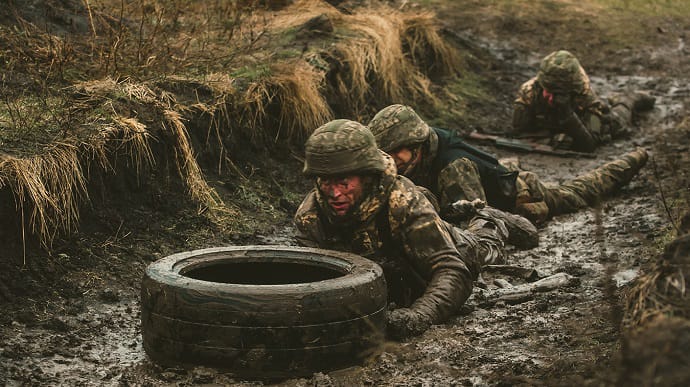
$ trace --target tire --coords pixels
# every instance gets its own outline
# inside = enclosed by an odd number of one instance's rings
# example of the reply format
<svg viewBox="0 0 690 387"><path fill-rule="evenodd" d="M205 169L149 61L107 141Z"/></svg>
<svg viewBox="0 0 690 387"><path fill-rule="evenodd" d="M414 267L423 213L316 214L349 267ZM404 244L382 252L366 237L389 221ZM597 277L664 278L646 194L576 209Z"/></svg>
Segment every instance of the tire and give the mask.
<svg viewBox="0 0 690 387"><path fill-rule="evenodd" d="M387 297L385 281L381 266L358 255L319 249L278 246L234 246L199 250L171 255L150 264L146 269L141 288L142 333L144 349L152 360L163 365L183 366L206 365L227 370L240 377L255 378L274 378L304 376L356 364L375 351L384 338Z"/></svg>

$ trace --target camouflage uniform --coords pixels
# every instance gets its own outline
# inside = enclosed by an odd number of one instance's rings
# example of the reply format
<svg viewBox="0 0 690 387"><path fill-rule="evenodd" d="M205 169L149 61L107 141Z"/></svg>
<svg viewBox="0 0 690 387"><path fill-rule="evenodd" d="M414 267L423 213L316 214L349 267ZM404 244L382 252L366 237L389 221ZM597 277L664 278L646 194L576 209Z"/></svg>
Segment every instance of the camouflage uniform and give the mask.
<svg viewBox="0 0 690 387"><path fill-rule="evenodd" d="M542 60L538 75L523 84L520 88L514 103L512 135L527 134L531 132L549 132L552 145L563 148L571 148L584 151L592 151L595 146L629 134L632 123L632 103L626 98L621 97L611 101L611 105L599 98L591 88L589 78L577 59L567 51L558 51L549 55ZM562 104L554 103L550 104L544 93L544 89L565 96L566 101ZM586 133L579 136L573 133L573 126L581 126Z"/></svg>
<svg viewBox="0 0 690 387"><path fill-rule="evenodd" d="M294 220L298 232L297 239L301 245L356 253L373 260L383 266L390 292L390 299L402 306L389 314L389 332L394 338L422 332L431 324L442 322L457 311L471 293L472 283L477 278L481 263L496 261L504 258L503 242L508 234L502 223L478 216L471 220L467 230L461 230L440 219L432 204L410 180L396 174L393 159L376 148L373 136L365 127L352 121L336 120L317 129L306 143L305 175L322 177L332 175L327 169L337 170L337 174L363 175L372 178L358 204L350 213L340 217L333 217L325 196L317 187L306 196L297 211ZM371 148L381 159L381 168L371 168L360 173L359 155L365 159L364 164L375 165L377 156L361 147L363 137L371 139ZM349 157L356 164L348 164L346 154L336 154L347 148L357 150ZM349 165L346 169L340 166L340 160Z"/></svg>
<svg viewBox="0 0 690 387"><path fill-rule="evenodd" d="M629 182L646 162L648 157L647 152L639 147L637 150L630 152L587 173L579 176L562 184L543 184L535 174L527 171L521 171L517 183L518 189L515 212L522 215L536 223L540 223L549 218L560 214L569 213L594 205Z"/></svg>
<svg viewBox="0 0 690 387"><path fill-rule="evenodd" d="M455 222L460 220L462 215L454 213L454 203L460 200L471 201L475 199L487 200L489 205L508 211L517 213L537 224L555 215L571 212L594 204L628 182L647 161L647 153L642 148L629 153L586 174L560 185L547 185L542 183L534 173L526 171L519 171L512 184L512 200L509 204L497 202L497 198L510 198L511 190L497 184L488 189L486 180L477 162L466 157L450 157L446 154L450 146L441 146L438 138L445 138L448 143L460 143L460 139L451 137L442 129L428 128L426 141L411 146L421 145L422 158L420 162L405 174L416 184L428 188L438 197L442 218ZM415 114L410 122L399 121L395 117L415 112L410 108L400 105L392 105L378 112L369 125L382 150L390 152L404 145L406 131L412 132L415 139L419 137L421 119ZM501 195L496 195L492 190L506 191ZM504 176L508 176L503 171L508 169L498 169ZM504 180L500 184L508 184L511 180Z"/></svg>

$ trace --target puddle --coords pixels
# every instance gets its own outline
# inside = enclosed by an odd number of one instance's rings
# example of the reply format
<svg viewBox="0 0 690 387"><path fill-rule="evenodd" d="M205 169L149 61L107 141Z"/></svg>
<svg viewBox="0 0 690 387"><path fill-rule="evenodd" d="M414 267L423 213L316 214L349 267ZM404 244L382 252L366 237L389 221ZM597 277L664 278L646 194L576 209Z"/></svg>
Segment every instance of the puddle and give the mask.
<svg viewBox="0 0 690 387"><path fill-rule="evenodd" d="M639 268L630 268L616 273L611 277L615 281L616 287L619 288L629 283L637 277L639 273Z"/></svg>
<svg viewBox="0 0 690 387"><path fill-rule="evenodd" d="M32 380L43 385L119 385L118 379L127 368L142 361L145 357L139 327L138 308L133 300L127 300L112 304L91 304L81 313L42 323L50 329L39 326L29 326L16 322L12 324L12 335L7 335L3 355L12 359L3 359L4 366L13 371L13 376L4 381L9 385L26 385L21 381Z"/></svg>

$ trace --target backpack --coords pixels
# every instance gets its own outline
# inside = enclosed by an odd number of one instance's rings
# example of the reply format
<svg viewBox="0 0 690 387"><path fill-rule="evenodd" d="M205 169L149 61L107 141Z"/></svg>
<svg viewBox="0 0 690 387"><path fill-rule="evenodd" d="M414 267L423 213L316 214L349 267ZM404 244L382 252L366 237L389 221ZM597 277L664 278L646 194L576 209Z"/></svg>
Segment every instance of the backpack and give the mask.
<svg viewBox="0 0 690 387"><path fill-rule="evenodd" d="M434 184L438 185L438 176L443 168L455 160L461 158L466 158L474 162L478 169L482 185L484 189L488 205L506 211L510 211L514 209L516 194L516 180L518 176L518 171L511 171L500 164L494 156L468 144L455 134L449 130L437 128L432 128L438 136L438 151L431 168ZM439 187L435 186L432 191L438 192Z"/></svg>

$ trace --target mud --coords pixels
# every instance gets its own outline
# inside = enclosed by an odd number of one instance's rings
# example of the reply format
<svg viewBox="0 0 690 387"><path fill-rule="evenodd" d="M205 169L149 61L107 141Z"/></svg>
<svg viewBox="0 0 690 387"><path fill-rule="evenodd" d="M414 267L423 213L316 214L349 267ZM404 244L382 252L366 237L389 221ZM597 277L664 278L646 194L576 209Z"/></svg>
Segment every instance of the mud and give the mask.
<svg viewBox="0 0 690 387"><path fill-rule="evenodd" d="M618 381L621 298L626 287L657 256L676 215L666 201L681 200L687 185L689 127L685 114L690 97L685 39L681 36L670 45L646 48L623 55L614 72L601 57L592 58L594 87L602 94L642 89L657 97L655 109L640 120L638 133L630 139L602 147L599 159L558 159L537 155L521 156L522 168L534 171L548 181L564 181L638 145L651 150L650 164L627 187L599 207L555 218L540 230L541 246L530 250L513 252L509 263L536 270L540 278L563 271L579 279L577 285L537 294L522 303L485 305L480 295L497 288L500 279L515 285L527 282L522 276L486 272L460 315L406 342L386 342L377 354L360 366L305 378L266 382L235 380L232 375L203 367L191 369L162 368L148 360L141 346L138 282L147 263L174 252L215 245L260 243L267 244L292 244L291 210L267 223L259 234L226 235L194 222L185 222L189 214L173 210L146 226L153 213L134 208L132 217L139 217L138 226L128 226L128 231L95 218L91 234L64 242L48 260L50 270L36 274L31 263L11 262L21 269L19 278L0 287L3 312L0 318L0 378L7 386L34 385L187 385L208 384L310 386L353 385L615 385ZM446 24L468 28L451 27L456 34L478 46L493 65L488 72L494 76L500 106L483 107L486 119L476 125L495 130L508 122L513 90L532 75L542 54L535 45L515 44L467 24L467 20L452 12L444 14ZM514 156L510 152L485 148L501 156ZM648 68L644 75L624 75ZM636 349L636 341L625 345ZM627 355L625 362L635 361Z"/></svg>

